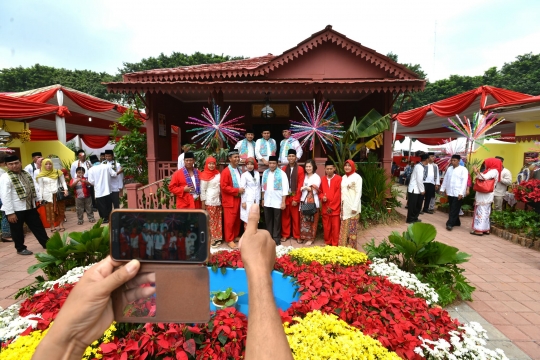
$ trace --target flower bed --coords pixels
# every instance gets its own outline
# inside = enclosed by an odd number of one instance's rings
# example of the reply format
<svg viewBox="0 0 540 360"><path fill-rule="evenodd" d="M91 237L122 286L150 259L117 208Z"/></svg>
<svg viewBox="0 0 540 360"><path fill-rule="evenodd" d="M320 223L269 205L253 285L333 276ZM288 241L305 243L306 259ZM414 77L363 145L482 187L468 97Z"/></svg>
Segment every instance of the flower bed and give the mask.
<svg viewBox="0 0 540 360"><path fill-rule="evenodd" d="M504 359L504 353L484 351L481 344L483 333L474 326L468 328L451 319L447 312L437 307L431 307L424 298L435 301L433 294L418 281L378 260L371 263L360 260L366 256L352 249L324 247L315 250L279 248L281 256L276 261L275 269L296 279L301 298L281 313L289 343L296 359L328 359L328 349L336 349L332 353L335 359L375 358L436 358L444 349L457 358L474 358L474 354L484 354L485 358ZM100 339L87 348L84 359L119 359L122 354L126 358L236 359L243 355L246 341L248 321L245 315L233 308L216 311L208 323L190 326L185 324L147 324L139 328L135 325L113 324ZM30 357L42 336L53 320L74 285L66 283L61 286L59 282L23 302L18 309L18 316L35 321L19 333L12 331L3 346L0 359ZM238 250L215 253L208 265L216 270L222 267L244 267ZM16 306L0 314L0 318L15 321ZM333 258L325 254L325 250L340 255ZM310 259L314 256L325 264ZM70 274L71 281L77 277Z"/></svg>

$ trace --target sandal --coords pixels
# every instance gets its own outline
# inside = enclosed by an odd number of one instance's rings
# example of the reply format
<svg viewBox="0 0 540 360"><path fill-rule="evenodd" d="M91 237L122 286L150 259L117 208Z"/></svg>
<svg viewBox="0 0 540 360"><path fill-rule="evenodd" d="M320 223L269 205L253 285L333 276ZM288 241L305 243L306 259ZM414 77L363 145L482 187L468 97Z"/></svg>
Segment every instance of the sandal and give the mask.
<svg viewBox="0 0 540 360"><path fill-rule="evenodd" d="M67 229L63 228L59 228L58 230L59 232L63 232Z"/></svg>
<svg viewBox="0 0 540 360"><path fill-rule="evenodd" d="M286 238L281 238L280 242L281 240L281 243L288 241L288 239Z"/></svg>
<svg viewBox="0 0 540 360"><path fill-rule="evenodd" d="M236 244L232 241L227 243L228 247L232 249L236 249L238 248Z"/></svg>
<svg viewBox="0 0 540 360"><path fill-rule="evenodd" d="M298 244L304 244L304 240L299 239L295 239Z"/></svg>
<svg viewBox="0 0 540 360"><path fill-rule="evenodd" d="M483 236L483 233L476 233L475 231L471 231L470 234L477 236Z"/></svg>
<svg viewBox="0 0 540 360"><path fill-rule="evenodd" d="M94 223L97 221L94 219L89 220L90 223Z"/></svg>
<svg viewBox="0 0 540 360"><path fill-rule="evenodd" d="M485 235L490 235L490 231L488 231L486 232L482 233Z"/></svg>
<svg viewBox="0 0 540 360"><path fill-rule="evenodd" d="M311 241L308 241L304 244L307 246L311 246L313 243L313 241L309 240Z"/></svg>
<svg viewBox="0 0 540 360"><path fill-rule="evenodd" d="M218 240L214 241L211 245L211 247L215 248L219 247L222 243L222 240Z"/></svg>
<svg viewBox="0 0 540 360"><path fill-rule="evenodd" d="M55 229L51 229L51 233L57 232L59 230Z"/></svg>
<svg viewBox="0 0 540 360"><path fill-rule="evenodd" d="M77 225L82 225L83 224L83 220L78 220Z"/></svg>

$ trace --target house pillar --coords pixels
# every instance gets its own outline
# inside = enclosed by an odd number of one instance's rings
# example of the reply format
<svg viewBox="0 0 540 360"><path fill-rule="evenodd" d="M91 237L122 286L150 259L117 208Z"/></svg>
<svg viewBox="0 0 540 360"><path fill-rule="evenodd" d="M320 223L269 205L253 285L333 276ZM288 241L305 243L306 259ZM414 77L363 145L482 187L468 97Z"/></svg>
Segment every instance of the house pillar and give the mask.
<svg viewBox="0 0 540 360"><path fill-rule="evenodd" d="M126 184L125 187L127 194L127 204L128 209L137 209L138 207L138 196L137 189L143 185L139 183L129 183L131 184Z"/></svg>
<svg viewBox="0 0 540 360"><path fill-rule="evenodd" d="M148 118L146 121L147 147L148 176L148 182L152 183L158 180L157 177L157 150L158 142L156 138L158 131L158 114L156 106L155 107L156 101L155 94L146 93L146 98L147 104L146 113L148 114Z"/></svg>
<svg viewBox="0 0 540 360"><path fill-rule="evenodd" d="M391 169L392 163L393 135L393 133L390 126L390 129L383 132L383 167L387 174L389 179L393 178L392 177ZM384 114L387 114L391 112L392 101L393 95L392 93L386 93L384 100L384 107L385 109Z"/></svg>

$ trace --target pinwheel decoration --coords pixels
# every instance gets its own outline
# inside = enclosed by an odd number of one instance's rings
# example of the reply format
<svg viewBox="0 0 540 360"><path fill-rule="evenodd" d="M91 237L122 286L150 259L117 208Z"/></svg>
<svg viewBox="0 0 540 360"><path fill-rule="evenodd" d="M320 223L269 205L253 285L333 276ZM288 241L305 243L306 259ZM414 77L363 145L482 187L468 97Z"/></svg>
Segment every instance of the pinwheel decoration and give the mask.
<svg viewBox="0 0 540 360"><path fill-rule="evenodd" d="M142 224L146 222L146 215L145 215L141 213L134 213L126 215L127 219L126 219L129 224L132 225L137 225Z"/></svg>
<svg viewBox="0 0 540 360"><path fill-rule="evenodd" d="M465 145L456 141L452 141L452 139L444 140L444 149L442 149L443 155L436 159L435 161L441 170L446 170L450 164L452 155L463 155L465 152Z"/></svg>
<svg viewBox="0 0 540 360"><path fill-rule="evenodd" d="M192 139L197 142L200 141L203 147L209 145L213 139L220 140L226 143L230 140L235 143L239 141L241 136L241 132L245 132L245 129L241 128L239 121L245 116L241 116L228 120L226 119L230 113L230 106L224 114L222 114L220 106L213 103L210 109L203 107L203 111L201 115L203 119L199 119L194 117L188 117L189 121L185 123L200 126L186 131L191 132L198 132Z"/></svg>
<svg viewBox="0 0 540 360"><path fill-rule="evenodd" d="M314 143L317 138L323 146L323 149L326 154L326 147L331 147L334 141L339 140L343 137L344 132L342 124L336 121L336 114L332 104L322 100L317 107L314 98L313 105L303 102L303 108L304 112L297 107L304 120L301 122L291 120L291 135L298 140L303 139L301 143L302 147L309 142L309 149L314 151Z"/></svg>
<svg viewBox="0 0 540 360"><path fill-rule="evenodd" d="M448 128L458 133L466 138L468 144L466 149L470 156L472 152L472 148L475 143L487 149L482 143L481 141L491 139L495 139L500 137L501 132L487 133L490 131L497 125L504 121L504 118L498 118L492 113L474 113L472 121L466 117L464 117L465 121L462 121L460 117L456 115L457 121L456 119L448 118L449 124Z"/></svg>
<svg viewBox="0 0 540 360"><path fill-rule="evenodd" d="M164 219L164 221L169 227L170 228L173 226L178 226L184 222L184 217L183 215L171 214Z"/></svg>

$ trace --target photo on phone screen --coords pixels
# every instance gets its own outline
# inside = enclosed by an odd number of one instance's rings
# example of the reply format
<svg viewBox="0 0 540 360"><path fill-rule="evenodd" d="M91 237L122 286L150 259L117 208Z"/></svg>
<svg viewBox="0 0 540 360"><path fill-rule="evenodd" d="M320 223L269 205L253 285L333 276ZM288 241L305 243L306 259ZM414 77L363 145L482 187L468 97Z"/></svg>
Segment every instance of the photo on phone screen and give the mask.
<svg viewBox="0 0 540 360"><path fill-rule="evenodd" d="M207 234L207 214L201 211L130 211L116 210L111 213L111 253L114 260L127 260L138 259L142 261L162 262L188 262L201 263L207 260L208 253Z"/></svg>

